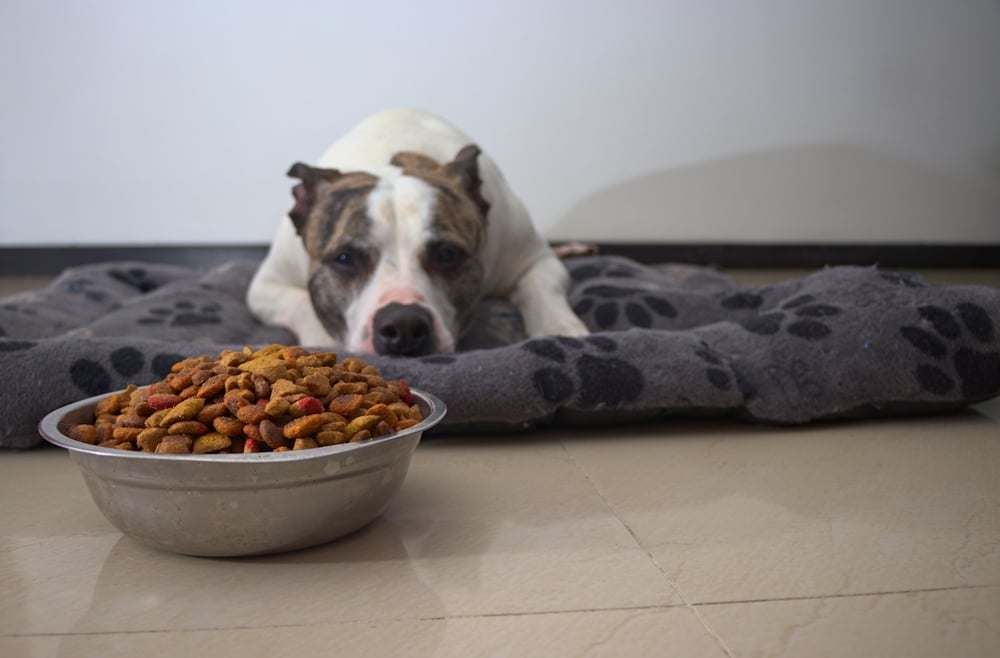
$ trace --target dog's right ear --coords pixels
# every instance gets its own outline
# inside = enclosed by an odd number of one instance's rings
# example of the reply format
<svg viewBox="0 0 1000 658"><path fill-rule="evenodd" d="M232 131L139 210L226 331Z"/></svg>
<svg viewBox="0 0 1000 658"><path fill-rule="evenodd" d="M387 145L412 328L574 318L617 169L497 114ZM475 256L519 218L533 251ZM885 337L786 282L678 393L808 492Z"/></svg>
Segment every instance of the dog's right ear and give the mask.
<svg viewBox="0 0 1000 658"><path fill-rule="evenodd" d="M286 174L290 177L299 179L301 182L293 187L292 193L296 203L293 208L288 214L299 233L303 233L311 209L316 197L315 192L316 185L321 181L334 182L343 174L338 170L312 167L301 162L296 162Z"/></svg>

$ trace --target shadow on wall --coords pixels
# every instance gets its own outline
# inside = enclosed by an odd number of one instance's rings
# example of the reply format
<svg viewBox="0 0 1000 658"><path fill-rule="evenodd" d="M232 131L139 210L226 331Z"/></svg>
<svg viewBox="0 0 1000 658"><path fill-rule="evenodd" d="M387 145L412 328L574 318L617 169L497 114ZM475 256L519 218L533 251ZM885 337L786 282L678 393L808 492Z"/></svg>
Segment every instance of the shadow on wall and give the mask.
<svg viewBox="0 0 1000 658"><path fill-rule="evenodd" d="M1000 244L1000 180L991 185L944 174L854 146L831 144L803 146L756 152L690 166L663 170L613 185L586 197L545 233L550 239L614 242L905 243Z"/></svg>

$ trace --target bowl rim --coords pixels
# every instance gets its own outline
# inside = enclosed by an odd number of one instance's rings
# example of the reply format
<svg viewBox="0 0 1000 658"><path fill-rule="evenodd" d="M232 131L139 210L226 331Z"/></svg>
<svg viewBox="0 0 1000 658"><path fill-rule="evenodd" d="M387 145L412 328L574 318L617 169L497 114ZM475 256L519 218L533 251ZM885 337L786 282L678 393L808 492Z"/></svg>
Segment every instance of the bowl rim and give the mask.
<svg viewBox="0 0 1000 658"><path fill-rule="evenodd" d="M410 388L415 402L421 400L427 405L428 411L420 423L395 433L358 443L347 443L331 446L312 448L306 450L231 454L162 454L125 450L88 444L71 438L60 429L68 425L61 422L66 415L93 405L99 401L124 389L96 395L65 405L51 411L42 418L38 425L38 431L46 442L73 452L105 457L176 462L227 463L248 463L301 461L368 450L381 445L421 434L440 422L447 412L447 407L439 398L420 389Z"/></svg>

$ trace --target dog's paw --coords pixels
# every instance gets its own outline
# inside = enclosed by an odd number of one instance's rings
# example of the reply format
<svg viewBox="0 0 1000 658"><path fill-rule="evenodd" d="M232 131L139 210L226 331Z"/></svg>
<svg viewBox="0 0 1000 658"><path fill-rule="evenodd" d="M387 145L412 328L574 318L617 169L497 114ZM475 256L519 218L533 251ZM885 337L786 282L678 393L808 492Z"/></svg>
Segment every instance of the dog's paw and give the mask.
<svg viewBox="0 0 1000 658"><path fill-rule="evenodd" d="M547 336L580 337L589 335L590 331L579 318L571 314L561 317L550 317L538 327L531 332L529 337L536 338Z"/></svg>

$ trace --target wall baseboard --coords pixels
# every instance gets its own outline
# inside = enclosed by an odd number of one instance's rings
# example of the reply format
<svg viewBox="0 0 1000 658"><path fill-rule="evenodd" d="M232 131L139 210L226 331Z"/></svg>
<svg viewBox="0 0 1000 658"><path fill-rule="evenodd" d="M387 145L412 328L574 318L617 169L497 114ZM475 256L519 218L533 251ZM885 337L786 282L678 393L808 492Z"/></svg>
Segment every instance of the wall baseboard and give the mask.
<svg viewBox="0 0 1000 658"><path fill-rule="evenodd" d="M965 244L934 246L923 244L726 244L704 243L599 243L600 253L620 255L646 264L672 262L730 268L817 268L829 265L878 265L884 268L1000 268L1000 244L976 245ZM260 261L267 252L267 244L242 245L72 246L43 247L39 246L0 247L0 276L36 276L55 275L67 268L99 262L124 261L150 262L197 267L211 267L223 262L238 260Z"/></svg>

